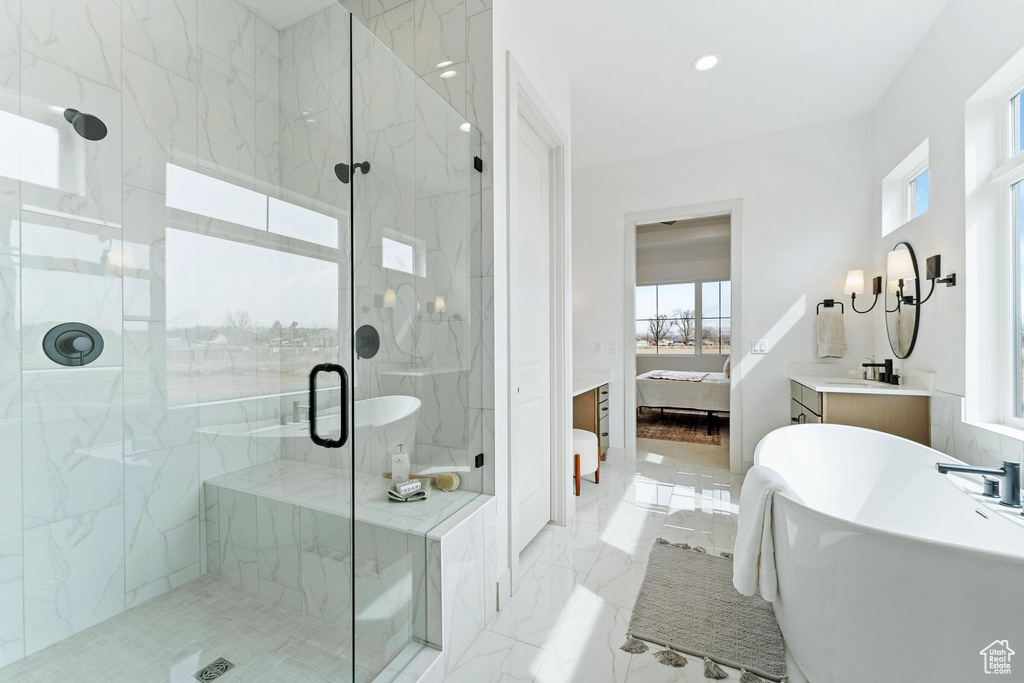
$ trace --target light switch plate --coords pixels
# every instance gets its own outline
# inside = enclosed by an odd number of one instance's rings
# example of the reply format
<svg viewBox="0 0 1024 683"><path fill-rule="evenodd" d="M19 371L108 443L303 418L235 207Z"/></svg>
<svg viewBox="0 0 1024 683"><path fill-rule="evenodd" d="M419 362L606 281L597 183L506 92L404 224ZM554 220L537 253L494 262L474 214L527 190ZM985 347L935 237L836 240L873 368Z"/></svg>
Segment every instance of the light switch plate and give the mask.
<svg viewBox="0 0 1024 683"><path fill-rule="evenodd" d="M612 353L616 353L617 351L617 345L615 341L610 341L609 344L609 352Z"/></svg>
<svg viewBox="0 0 1024 683"><path fill-rule="evenodd" d="M598 340L595 344L594 348L595 352L601 352L602 350L602 343Z"/></svg>
<svg viewBox="0 0 1024 683"><path fill-rule="evenodd" d="M766 354L768 351L768 340L754 340L752 343L752 354Z"/></svg>

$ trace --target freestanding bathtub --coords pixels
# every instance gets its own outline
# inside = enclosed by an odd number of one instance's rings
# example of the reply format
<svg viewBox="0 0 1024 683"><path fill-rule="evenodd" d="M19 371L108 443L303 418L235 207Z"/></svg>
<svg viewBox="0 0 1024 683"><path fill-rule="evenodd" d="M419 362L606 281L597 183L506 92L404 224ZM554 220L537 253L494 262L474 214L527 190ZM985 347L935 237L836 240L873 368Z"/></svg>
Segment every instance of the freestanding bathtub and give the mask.
<svg viewBox="0 0 1024 683"><path fill-rule="evenodd" d="M959 462L922 445L880 432L838 425L803 425L780 428L766 436L756 447L755 462L779 472L804 504L782 494L776 499L773 528L780 593L774 609L790 654L811 683L951 682L991 681L994 677L985 673L985 650L992 642L1006 640L1019 654L1011 659L1012 673L996 680L1024 680L1024 518L991 500L962 490L956 481L980 491L980 477L938 474L936 461Z"/></svg>

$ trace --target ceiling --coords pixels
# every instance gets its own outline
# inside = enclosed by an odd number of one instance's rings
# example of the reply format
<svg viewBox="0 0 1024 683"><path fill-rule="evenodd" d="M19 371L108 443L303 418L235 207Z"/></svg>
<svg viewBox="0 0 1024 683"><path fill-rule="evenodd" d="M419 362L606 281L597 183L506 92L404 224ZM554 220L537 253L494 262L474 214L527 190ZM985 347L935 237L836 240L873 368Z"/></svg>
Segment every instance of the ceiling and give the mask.
<svg viewBox="0 0 1024 683"><path fill-rule="evenodd" d="M517 0L541 17L545 32L569 65L572 77L573 164L582 168L866 113L877 104L949 0L605 0ZM699 73L690 64L707 51L721 55L718 67Z"/></svg>
<svg viewBox="0 0 1024 683"><path fill-rule="evenodd" d="M336 4L336 0L240 0L242 4L246 5L254 12L280 31L302 20L331 5ZM201 2L210 0L200 0Z"/></svg>

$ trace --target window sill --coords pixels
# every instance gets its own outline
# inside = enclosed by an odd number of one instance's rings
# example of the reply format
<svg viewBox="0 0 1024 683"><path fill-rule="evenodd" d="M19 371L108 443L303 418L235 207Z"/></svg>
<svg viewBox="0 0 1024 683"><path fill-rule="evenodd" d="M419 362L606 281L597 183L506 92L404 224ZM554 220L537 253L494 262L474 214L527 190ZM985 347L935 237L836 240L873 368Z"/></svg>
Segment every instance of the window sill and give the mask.
<svg viewBox="0 0 1024 683"><path fill-rule="evenodd" d="M981 429L1006 437L1024 442L1024 429L1003 423L976 421L965 421L965 423L977 428Z"/></svg>

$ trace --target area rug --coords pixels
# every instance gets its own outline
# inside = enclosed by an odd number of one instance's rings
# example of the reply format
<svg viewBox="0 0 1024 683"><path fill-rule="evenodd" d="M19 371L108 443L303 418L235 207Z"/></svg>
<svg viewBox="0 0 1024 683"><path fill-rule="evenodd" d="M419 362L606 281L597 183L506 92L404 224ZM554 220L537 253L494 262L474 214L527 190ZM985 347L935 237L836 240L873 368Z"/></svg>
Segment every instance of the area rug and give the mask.
<svg viewBox="0 0 1024 683"><path fill-rule="evenodd" d="M723 418L715 416L712 420L711 435L707 434L707 424L708 416L704 413L687 412L670 409L644 408L637 415L637 437L642 438L715 445L721 445L721 438L718 423Z"/></svg>
<svg viewBox="0 0 1024 683"><path fill-rule="evenodd" d="M706 678L721 679L728 677L720 665L741 670L741 683L756 683L761 680L786 681L783 639L771 605L759 596L748 597L737 592L732 583L732 556L717 557L685 544L672 544L659 537L652 550L643 583L634 606L626 642L621 649L638 655L650 650L648 643L666 648L653 654L663 665L682 667L688 662L686 654L701 660Z"/></svg>

